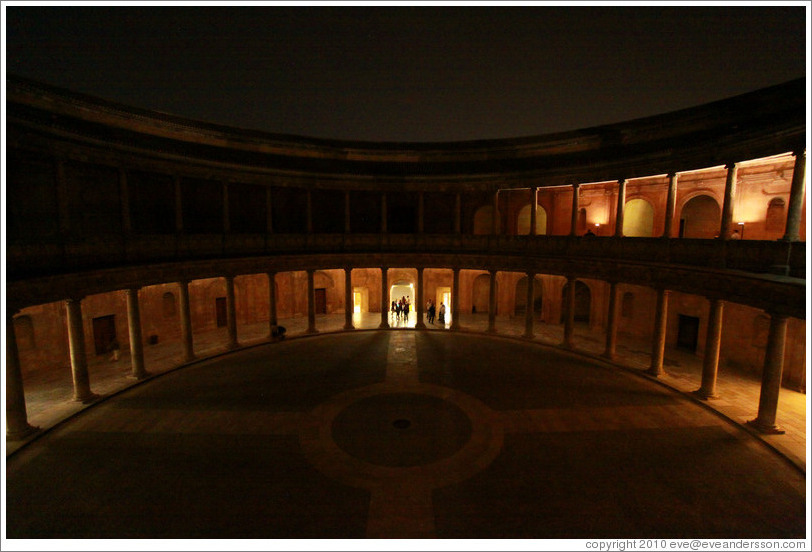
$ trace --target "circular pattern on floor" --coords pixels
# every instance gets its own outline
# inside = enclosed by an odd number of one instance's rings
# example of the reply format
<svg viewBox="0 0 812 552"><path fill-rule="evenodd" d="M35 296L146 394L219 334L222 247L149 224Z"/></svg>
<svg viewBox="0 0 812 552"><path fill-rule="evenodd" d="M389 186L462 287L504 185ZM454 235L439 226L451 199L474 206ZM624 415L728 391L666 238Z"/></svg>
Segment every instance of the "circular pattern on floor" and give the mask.
<svg viewBox="0 0 812 552"><path fill-rule="evenodd" d="M460 408L440 398L412 393L387 393L360 400L350 405L335 418L332 424L332 436L337 445L347 453L374 465L397 467L424 465L452 456L470 440L472 431L470 420Z"/></svg>

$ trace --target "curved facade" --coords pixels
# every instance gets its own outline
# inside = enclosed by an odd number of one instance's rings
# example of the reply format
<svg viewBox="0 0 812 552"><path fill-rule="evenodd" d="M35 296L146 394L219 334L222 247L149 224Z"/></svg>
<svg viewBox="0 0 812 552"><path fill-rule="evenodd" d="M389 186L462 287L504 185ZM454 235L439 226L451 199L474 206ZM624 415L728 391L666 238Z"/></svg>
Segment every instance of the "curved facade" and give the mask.
<svg viewBox="0 0 812 552"><path fill-rule="evenodd" d="M195 358L195 334L225 326L230 349L240 347L239 325L266 323L272 328L282 318L307 317L307 333L318 332L317 314L345 313L345 330L353 330L353 312L380 312L380 327L389 328L393 286L412 289L417 329L423 329L427 300L449 304L449 330L459 330L462 314L487 315L487 331L499 333L498 316L523 319L527 338L541 325L563 325L563 348L574 349L575 330L603 331L606 358L614 359L618 333L651 342L650 375L661 374L665 344L678 345L706 359L701 394L714 397L718 365L763 376L762 401L753 407L755 428L775 432L779 384L805 390L805 232L805 86L802 80L696 108L625 123L545 136L509 140L427 144L339 142L237 130L124 107L16 78L7 81L7 318L9 333L7 435L16 439L30 433L26 404L25 373L36 370L71 371L75 401L95 400L87 358L107 354L113 340L130 351L133 377L147 376L143 347L170 341L180 345L184 362Z"/></svg>

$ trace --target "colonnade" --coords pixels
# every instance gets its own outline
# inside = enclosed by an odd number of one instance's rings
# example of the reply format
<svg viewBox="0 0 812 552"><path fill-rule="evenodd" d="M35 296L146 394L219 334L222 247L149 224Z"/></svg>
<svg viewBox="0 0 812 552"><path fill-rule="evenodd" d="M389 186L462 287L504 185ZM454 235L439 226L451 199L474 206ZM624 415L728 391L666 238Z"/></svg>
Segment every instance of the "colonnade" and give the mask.
<svg viewBox="0 0 812 552"><path fill-rule="evenodd" d="M770 312L770 326L763 368L763 378L757 417L749 423L761 432L780 433L776 417L783 365L787 322L787 316ZM12 312L7 315L7 436L12 439L22 438L36 429L28 425L23 385ZM81 296L65 299L73 388L73 400L84 403L94 402L99 396L91 391L84 334ZM725 301L717 297L708 297L711 306L704 357L701 387L694 392L703 399L717 398L716 383L723 315ZM139 287L126 288L131 366L130 377L140 380L151 376L144 364L143 345L138 294ZM651 363L646 373L653 377L662 376L670 289L658 289L651 352ZM188 280L178 281L182 359L185 364L195 359ZM601 356L609 360L615 360L618 325L618 281L610 281L609 304L607 316L605 349ZM564 332L560 347L575 351L574 326L576 277L568 274L564 302ZM236 305L233 275L226 275L228 350L239 348L236 321ZM524 339L534 338L533 304L536 272L528 271ZM490 269L489 275L490 284L487 333L497 333L497 269ZM451 331L460 331L459 313L460 267L452 267ZM307 334L317 334L314 294L314 268L307 271ZM268 272L269 339L274 339L277 322L275 272ZM381 266L381 314L380 329L389 329L388 266ZM345 331L355 330L352 320L352 266L345 266ZM417 267L416 298L417 330L423 329L424 300L423 275L425 267Z"/></svg>
<svg viewBox="0 0 812 552"><path fill-rule="evenodd" d="M805 189L805 167L806 149L800 148L792 153L795 158L783 241L798 241ZM738 174L742 161L732 161L725 164L726 176L719 236L722 240L730 239L734 224L734 206L736 202ZM669 172L668 177L668 186L664 228L661 237L668 237L672 234L679 178L680 172ZM613 236L622 238L628 179L620 177L617 181L617 202L615 211ZM578 229L578 213L580 201L580 189L584 184L576 182L569 185L572 190L571 218L569 235L576 236ZM123 227L127 233L131 230L126 171L120 170ZM180 177L174 179L175 201L175 228L181 234L184 230L182 202L182 190ZM499 212L500 192L518 190L523 188L513 188L502 190L495 188L492 198L493 216L491 231L495 236L503 232ZM531 193L530 212L530 235L537 235L538 190L544 187L535 185L529 188ZM425 193L420 190L417 194L417 215L416 228L418 234L424 234L425 206ZM388 222L389 211L386 192L380 192L380 233L389 233ZM306 189L305 229L308 234L314 233L312 190ZM351 190L344 190L344 233L352 233ZM455 195L454 216L454 234L462 233L462 196L458 191ZM229 232L228 185L227 181L223 186L224 209L223 214L223 230ZM267 233L273 233L272 196L269 188L266 196L267 210ZM65 172L59 169L58 174Z"/></svg>

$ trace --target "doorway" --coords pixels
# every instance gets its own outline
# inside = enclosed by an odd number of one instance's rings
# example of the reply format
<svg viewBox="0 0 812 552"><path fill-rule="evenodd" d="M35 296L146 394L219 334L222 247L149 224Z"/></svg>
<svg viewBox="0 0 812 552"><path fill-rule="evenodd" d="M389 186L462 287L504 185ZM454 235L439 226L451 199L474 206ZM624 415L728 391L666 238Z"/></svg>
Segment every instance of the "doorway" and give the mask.
<svg viewBox="0 0 812 552"><path fill-rule="evenodd" d="M317 288L314 290L315 300L315 314L327 314L326 288Z"/></svg>
<svg viewBox="0 0 812 552"><path fill-rule="evenodd" d="M700 322L698 317L684 315L680 314L677 339L677 347L695 353L697 349L699 325Z"/></svg>
<svg viewBox="0 0 812 552"><path fill-rule="evenodd" d="M217 297L216 300L216 327L227 327L227 310L226 297Z"/></svg>
<svg viewBox="0 0 812 552"><path fill-rule="evenodd" d="M109 352L112 344L116 339L115 315L110 315L106 316L93 318L93 330L95 351L96 355L102 355Z"/></svg>
<svg viewBox="0 0 812 552"><path fill-rule="evenodd" d="M361 313L361 309L362 297L360 292L354 290L353 295L353 313Z"/></svg>

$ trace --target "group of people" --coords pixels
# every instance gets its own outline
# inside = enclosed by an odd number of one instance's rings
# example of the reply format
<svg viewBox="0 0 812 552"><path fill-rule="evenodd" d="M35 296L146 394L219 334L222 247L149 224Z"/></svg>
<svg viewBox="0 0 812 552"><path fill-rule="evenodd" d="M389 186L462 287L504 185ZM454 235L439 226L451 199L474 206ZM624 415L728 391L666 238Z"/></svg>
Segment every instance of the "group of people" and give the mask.
<svg viewBox="0 0 812 552"><path fill-rule="evenodd" d="M411 308L411 302L409 296L403 296L400 300L391 302L390 314L398 321L408 321ZM446 310L445 304L441 302L438 308L433 300L429 299L426 304L426 318L428 323L434 324L436 319L439 324L445 324Z"/></svg>
<svg viewBox="0 0 812 552"><path fill-rule="evenodd" d="M434 324L435 316L437 316L438 323L445 324L446 307L442 301L438 310L434 302L430 299L428 299L426 307L426 314L427 320L430 324Z"/></svg>
<svg viewBox="0 0 812 552"><path fill-rule="evenodd" d="M400 322L401 318L405 321L408 321L409 314L411 305L409 297L404 296L398 301L392 301L390 313Z"/></svg>

